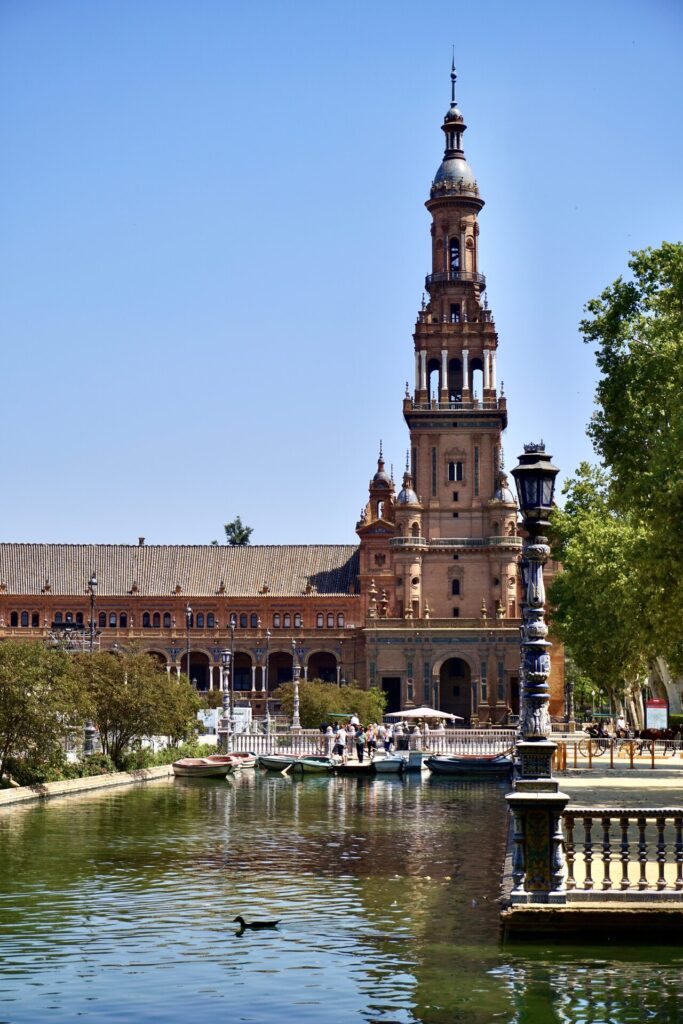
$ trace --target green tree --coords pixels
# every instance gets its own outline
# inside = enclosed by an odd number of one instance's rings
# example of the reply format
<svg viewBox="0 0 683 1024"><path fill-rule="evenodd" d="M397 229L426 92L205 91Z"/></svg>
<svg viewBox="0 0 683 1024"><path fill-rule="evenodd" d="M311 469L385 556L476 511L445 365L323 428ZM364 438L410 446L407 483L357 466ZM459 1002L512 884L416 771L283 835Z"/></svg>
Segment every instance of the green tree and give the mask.
<svg viewBox="0 0 683 1024"><path fill-rule="evenodd" d="M5 640L0 643L0 777L4 773L10 760L19 758L36 768L48 767L63 761L63 736L71 723L82 721L86 705L85 696L68 654L60 650L50 650L40 643Z"/></svg>
<svg viewBox="0 0 683 1024"><path fill-rule="evenodd" d="M566 501L563 508L556 508L552 515L553 555L563 566L549 588L554 633L570 648L576 667L613 700L620 699L644 678L650 659L656 654L652 638L652 623L643 605L637 572L633 569L642 561L642 548L648 544L647 530L612 508L610 481L605 472L582 462L575 477L565 484Z"/></svg>
<svg viewBox="0 0 683 1024"><path fill-rule="evenodd" d="M643 606L657 608L650 620L658 653L679 670L683 669L683 621L679 613L683 596L683 546L680 539L683 520L683 258L683 243L664 243L658 248L631 253L629 281L620 277L585 308L589 316L580 323L585 340L596 346L596 361L601 374L596 393L597 408L589 428L596 452L611 475L610 499L613 509L646 532L647 542L638 546L633 571L639 587Z"/></svg>
<svg viewBox="0 0 683 1024"><path fill-rule="evenodd" d="M333 714L356 713L364 724L381 720L386 703L386 695L377 688L363 689L355 685L340 687L333 683L327 683L320 680L301 680L299 684L300 716L302 728L316 728ZM293 683L289 682L279 686L272 695L281 701L284 713L291 718L293 707Z"/></svg>
<svg viewBox="0 0 683 1024"><path fill-rule="evenodd" d="M250 544L250 539L253 529L243 524L239 515L234 520L224 525L224 529L228 546L242 546Z"/></svg>
<svg viewBox="0 0 683 1024"><path fill-rule="evenodd" d="M91 713L99 730L103 752L109 755L117 766L121 766L125 752L135 741L154 735L169 736L173 744L192 738L197 732L197 713L201 706L201 701L193 687L183 677L179 680L170 677L152 656L138 653L115 654L102 652L92 655L80 655L77 659L78 668L87 691Z"/></svg>

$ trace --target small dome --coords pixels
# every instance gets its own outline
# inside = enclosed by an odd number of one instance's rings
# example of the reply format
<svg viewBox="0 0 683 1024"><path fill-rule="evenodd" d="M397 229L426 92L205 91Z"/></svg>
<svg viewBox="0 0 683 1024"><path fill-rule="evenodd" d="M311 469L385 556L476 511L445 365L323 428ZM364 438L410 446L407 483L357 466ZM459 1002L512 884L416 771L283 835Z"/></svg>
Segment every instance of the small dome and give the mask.
<svg viewBox="0 0 683 1024"><path fill-rule="evenodd" d="M434 178L433 187L437 187L441 184L452 185L464 185L471 189L476 189L476 181L473 172L464 158L460 157L448 157L443 160Z"/></svg>
<svg viewBox="0 0 683 1024"><path fill-rule="evenodd" d="M456 122L460 123L464 123L464 119L462 114L456 105L453 103L445 116L444 121L446 123Z"/></svg>
<svg viewBox="0 0 683 1024"><path fill-rule="evenodd" d="M418 505L419 501L416 492L411 488L404 487L399 493L397 498L397 502L402 505Z"/></svg>
<svg viewBox="0 0 683 1024"><path fill-rule="evenodd" d="M372 480L372 484L378 484L385 485L391 487L391 479L383 468L377 471Z"/></svg>
<svg viewBox="0 0 683 1024"><path fill-rule="evenodd" d="M508 487L500 487L495 491L494 500L510 504L516 504L516 500Z"/></svg>

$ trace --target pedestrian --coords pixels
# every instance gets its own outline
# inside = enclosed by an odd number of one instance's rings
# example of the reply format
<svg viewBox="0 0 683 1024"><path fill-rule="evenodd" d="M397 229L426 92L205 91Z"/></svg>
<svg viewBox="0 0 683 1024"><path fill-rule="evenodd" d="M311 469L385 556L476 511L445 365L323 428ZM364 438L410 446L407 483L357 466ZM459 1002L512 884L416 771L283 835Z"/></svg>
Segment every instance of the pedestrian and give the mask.
<svg viewBox="0 0 683 1024"><path fill-rule="evenodd" d="M377 727L372 723L367 730L367 738L366 736L368 754L371 760L373 758L377 747Z"/></svg>
<svg viewBox="0 0 683 1024"><path fill-rule="evenodd" d="M393 726L388 724L385 728L383 743L384 741L384 749L386 753L390 753L392 748L393 742Z"/></svg>
<svg viewBox="0 0 683 1024"><path fill-rule="evenodd" d="M356 731L355 738L356 752L359 764L363 763L366 740L366 734L362 726L360 724Z"/></svg>
<svg viewBox="0 0 683 1024"><path fill-rule="evenodd" d="M345 762L346 758L346 733L344 729L339 729L336 736L336 742L333 748L334 754L338 756Z"/></svg>

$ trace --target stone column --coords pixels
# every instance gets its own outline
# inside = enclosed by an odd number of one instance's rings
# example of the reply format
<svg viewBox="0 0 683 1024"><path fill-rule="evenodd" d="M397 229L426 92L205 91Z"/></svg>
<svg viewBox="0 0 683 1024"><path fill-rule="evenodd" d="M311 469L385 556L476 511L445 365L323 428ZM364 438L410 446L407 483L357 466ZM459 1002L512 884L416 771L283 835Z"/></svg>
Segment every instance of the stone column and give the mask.
<svg viewBox="0 0 683 1024"><path fill-rule="evenodd" d="M427 387L426 357L426 350L422 349L419 354L420 360L420 390L426 393Z"/></svg>
<svg viewBox="0 0 683 1024"><path fill-rule="evenodd" d="M415 397L417 397L417 394L420 389L420 378L421 368L420 353L417 349L415 352Z"/></svg>
<svg viewBox="0 0 683 1024"><path fill-rule="evenodd" d="M447 402L449 398L448 375L448 349L441 349L441 382L440 395L441 401Z"/></svg>
<svg viewBox="0 0 683 1024"><path fill-rule="evenodd" d="M497 386L496 381L496 351L492 350L490 353L491 366L490 375L490 386L493 391L495 391Z"/></svg>
<svg viewBox="0 0 683 1024"><path fill-rule="evenodd" d="M256 674L257 666L252 664L251 668L252 678L251 687L252 691L256 691Z"/></svg>
<svg viewBox="0 0 683 1024"><path fill-rule="evenodd" d="M483 355L483 391L486 392L490 386L490 370L489 351L484 348Z"/></svg>
<svg viewBox="0 0 683 1024"><path fill-rule="evenodd" d="M463 348L462 353L462 369L463 385L462 390L463 394L463 398L469 398L469 352L467 348Z"/></svg>

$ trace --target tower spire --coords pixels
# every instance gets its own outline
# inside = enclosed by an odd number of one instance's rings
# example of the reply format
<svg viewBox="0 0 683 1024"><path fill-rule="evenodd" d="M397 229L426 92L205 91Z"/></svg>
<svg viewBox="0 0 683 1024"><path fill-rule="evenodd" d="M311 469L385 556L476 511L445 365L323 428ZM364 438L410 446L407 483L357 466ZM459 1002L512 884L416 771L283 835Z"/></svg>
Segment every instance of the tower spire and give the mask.
<svg viewBox="0 0 683 1024"><path fill-rule="evenodd" d="M456 98L455 93L457 77L454 59L454 44L453 46L452 59L451 72L450 76L451 80L451 106L456 106Z"/></svg>

